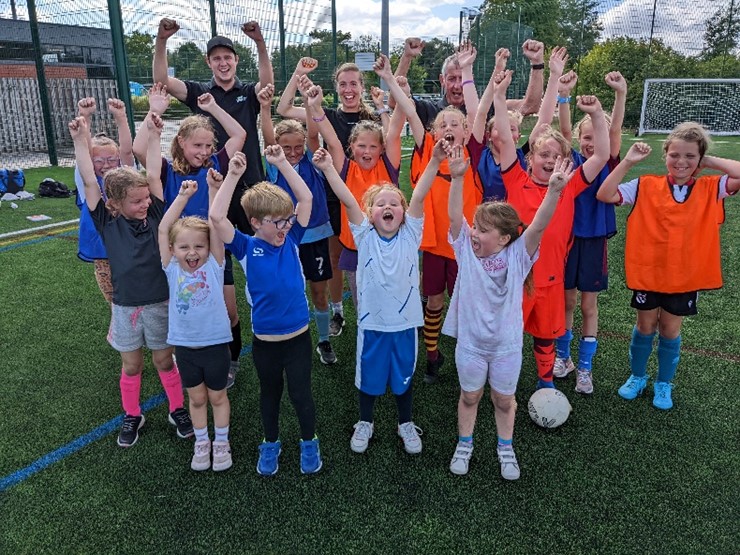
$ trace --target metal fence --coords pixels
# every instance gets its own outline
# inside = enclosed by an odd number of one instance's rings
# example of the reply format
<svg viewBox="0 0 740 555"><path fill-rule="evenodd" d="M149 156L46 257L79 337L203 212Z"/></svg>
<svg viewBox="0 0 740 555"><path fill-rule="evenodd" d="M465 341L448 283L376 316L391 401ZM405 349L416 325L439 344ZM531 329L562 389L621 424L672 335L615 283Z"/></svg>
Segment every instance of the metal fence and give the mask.
<svg viewBox="0 0 740 555"><path fill-rule="evenodd" d="M179 0L160 2L73 0L0 0L0 163L0 167L25 167L69 162L72 148L65 124L74 115L77 98L95 95L101 108L109 95L125 99L133 120L140 120L147 109L146 98L139 95L151 84L151 47L161 17L175 17L182 28L168 43L168 63L177 78L207 80L211 75L203 59L205 43L215 31L235 39L241 57L238 78L256 81L256 55L250 40L240 31L240 24L251 19L259 20L272 55L277 90L281 91L297 60L307 54L320 60L314 76L327 92L332 90L331 75L337 64L353 59L356 52L380 50L376 36L350 36L342 31L341 19L334 34L330 0L291 1L280 13L273 0L238 3L231 0ZM479 53L475 68L476 84L481 92L490 75L496 50L504 45L514 53L509 65L516 71L511 93L520 96L526 87L528 63L521 55L520 44L530 36L544 41L547 47L565 43L571 54L571 65L580 73L579 88L608 95L602 76L609 70L622 70L630 84L626 125L637 125L643 80L647 78L726 78L739 76L740 3L735 0L706 0L699 11L694 0L660 0L624 2L617 0L517 0L509 2L489 0L477 9L461 8L459 29L450 29L449 37L425 37L429 45L410 76L415 92L439 93L438 75L441 62L463 35L476 44ZM102 109L93 121L97 131L112 132L113 121ZM391 37L392 51L398 53L403 37ZM367 74L367 82L374 82L375 75ZM377 34L379 23L371 29Z"/></svg>

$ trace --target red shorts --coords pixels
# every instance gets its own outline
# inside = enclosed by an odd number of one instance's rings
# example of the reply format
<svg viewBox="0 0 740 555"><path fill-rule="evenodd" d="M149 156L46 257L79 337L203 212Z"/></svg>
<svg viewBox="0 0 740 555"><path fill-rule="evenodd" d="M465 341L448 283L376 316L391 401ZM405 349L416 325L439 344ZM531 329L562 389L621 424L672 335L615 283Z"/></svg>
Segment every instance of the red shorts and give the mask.
<svg viewBox="0 0 740 555"><path fill-rule="evenodd" d="M565 310L564 287L563 282L545 287L535 288L532 297L525 291L523 302L523 309L524 331L535 337L545 339L554 339L561 336L565 330Z"/></svg>
<svg viewBox="0 0 740 555"><path fill-rule="evenodd" d="M422 257L422 282L423 294L426 296L436 295L444 293L446 289L450 297L452 296L458 270L456 260L431 253L423 250Z"/></svg>

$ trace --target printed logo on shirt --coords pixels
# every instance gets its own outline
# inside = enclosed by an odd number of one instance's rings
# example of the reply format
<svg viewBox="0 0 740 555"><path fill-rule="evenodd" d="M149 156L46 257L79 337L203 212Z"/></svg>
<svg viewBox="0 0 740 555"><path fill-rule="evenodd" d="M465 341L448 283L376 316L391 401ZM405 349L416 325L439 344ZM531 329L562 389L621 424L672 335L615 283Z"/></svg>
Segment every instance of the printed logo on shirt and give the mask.
<svg viewBox="0 0 740 555"><path fill-rule="evenodd" d="M647 297L645 293L637 293L635 297L635 299L636 303L641 304L645 304L647 300Z"/></svg>
<svg viewBox="0 0 740 555"><path fill-rule="evenodd" d="M207 282L207 275L204 271L200 270L191 275L183 273L177 277L177 292L175 302L178 312L182 314L186 314L189 308L200 305L209 297L210 288Z"/></svg>
<svg viewBox="0 0 740 555"><path fill-rule="evenodd" d="M239 103L245 102L247 99L247 97L243 95L241 95L236 98L236 102Z"/></svg>
<svg viewBox="0 0 740 555"><path fill-rule="evenodd" d="M253 256L258 257L264 256L264 252L262 248L260 247L254 247L253 250Z"/></svg>

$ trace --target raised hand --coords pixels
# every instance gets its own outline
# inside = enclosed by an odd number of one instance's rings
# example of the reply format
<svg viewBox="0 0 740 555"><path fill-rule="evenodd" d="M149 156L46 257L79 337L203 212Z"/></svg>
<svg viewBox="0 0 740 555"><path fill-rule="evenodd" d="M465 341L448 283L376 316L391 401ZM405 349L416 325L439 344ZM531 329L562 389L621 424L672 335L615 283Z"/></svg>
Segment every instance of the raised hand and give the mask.
<svg viewBox="0 0 740 555"><path fill-rule="evenodd" d="M188 198L192 197L198 190L198 186L197 181L193 180L184 180L181 184L178 195Z"/></svg>
<svg viewBox="0 0 740 555"><path fill-rule="evenodd" d="M265 41L264 40L261 30L257 21L252 20L246 23L242 24L241 28L244 33L251 39L255 42Z"/></svg>
<svg viewBox="0 0 740 555"><path fill-rule="evenodd" d="M309 57L302 57L298 62L295 70L295 74L300 75L304 75L309 73L318 67L318 62L316 59Z"/></svg>
<svg viewBox="0 0 740 555"><path fill-rule="evenodd" d="M577 108L585 113L592 114L602 109L600 102L596 96L592 95L583 95L577 97Z"/></svg>
<svg viewBox="0 0 740 555"><path fill-rule="evenodd" d="M578 78L577 74L572 70L571 70L559 77L558 86L558 94L563 97L570 96L571 91L575 88Z"/></svg>
<svg viewBox="0 0 740 555"><path fill-rule="evenodd" d="M314 166L323 172L325 172L333 167L333 160L329 152L324 148L320 148L316 150L313 156L312 162Z"/></svg>
<svg viewBox="0 0 740 555"><path fill-rule="evenodd" d="M78 115L89 118L96 110L96 100L92 97L86 97L79 100L77 104L78 106Z"/></svg>
<svg viewBox="0 0 740 555"><path fill-rule="evenodd" d="M464 176L470 164L469 160L465 158L462 145L458 145L451 148L448 157L448 165L452 178L458 178Z"/></svg>
<svg viewBox="0 0 740 555"><path fill-rule="evenodd" d="M247 162L246 157L243 152L239 151L233 155L229 162L229 167L228 174L231 175L233 174L239 177L245 172L247 166ZM277 147L282 154L282 148L277 145L272 145L273 148Z"/></svg>
<svg viewBox="0 0 740 555"><path fill-rule="evenodd" d="M558 75L562 75L566 64L569 58L566 47L559 47L555 46L551 52L549 60L549 66L550 72Z"/></svg>
<svg viewBox="0 0 740 555"><path fill-rule="evenodd" d="M215 189L219 189L223 182L224 178L222 174L215 169L216 168L211 167L208 171L206 177L206 181L209 188Z"/></svg>
<svg viewBox="0 0 740 555"><path fill-rule="evenodd" d="M510 52L508 48L504 48L502 47L497 50L495 54L495 59L494 74L498 73L505 70L508 60L510 57Z"/></svg>
<svg viewBox="0 0 740 555"><path fill-rule="evenodd" d="M68 127L73 140L84 136L87 132L87 124L83 116L78 116L70 121L68 124Z"/></svg>
<svg viewBox="0 0 740 555"><path fill-rule="evenodd" d="M616 92L627 93L627 83L625 79L619 71L613 71L606 74L605 79L606 84Z"/></svg>
<svg viewBox="0 0 740 555"><path fill-rule="evenodd" d="M437 161L440 162L449 156L452 150L452 148L448 142L444 139L441 139L435 143L432 152L432 158Z"/></svg>
<svg viewBox="0 0 740 555"><path fill-rule="evenodd" d="M472 66L475 60L477 55L477 51L473 45L470 41L466 41L458 47L456 54L458 64L461 69L465 67Z"/></svg>
<svg viewBox="0 0 740 555"><path fill-rule="evenodd" d="M502 94L505 96L507 90L511 82L513 73L512 70L506 70L496 74L494 77L494 93Z"/></svg>
<svg viewBox="0 0 740 555"><path fill-rule="evenodd" d="M323 93L322 88L318 85L313 85L305 91L305 95L306 101L307 106L311 108L321 107L323 100Z"/></svg>
<svg viewBox="0 0 740 555"><path fill-rule="evenodd" d="M532 39L527 39L522 45L522 52L525 57L530 60L530 64L537 64L544 63L544 45L542 42Z"/></svg>
<svg viewBox="0 0 740 555"><path fill-rule="evenodd" d="M650 146L646 143L642 142L635 142L630 148L624 158L624 160L633 164L639 163L645 159L650 155L652 150Z"/></svg>
<svg viewBox="0 0 740 555"><path fill-rule="evenodd" d="M210 93L204 93L197 98L198 107L205 111L210 113L213 108L217 105L213 97Z"/></svg>
<svg viewBox="0 0 740 555"><path fill-rule="evenodd" d="M169 105L170 98L167 92L166 86L160 83L155 83L149 91L149 110L159 115L163 114L165 112Z"/></svg>
<svg viewBox="0 0 740 555"><path fill-rule="evenodd" d="M555 162L552 174L549 179L549 189L556 193L560 193L574 175L576 170L573 167L573 160L569 157L565 159L560 156L558 156Z"/></svg>
<svg viewBox="0 0 740 555"><path fill-rule="evenodd" d="M280 145L270 145L265 148L264 153L267 162L273 165L273 166L277 166L280 162L286 161L283 149Z"/></svg>
<svg viewBox="0 0 740 555"><path fill-rule="evenodd" d="M115 98L109 98L107 101L107 105L109 112L111 112L115 120L116 119L126 119L126 108L124 103L122 100Z"/></svg>
<svg viewBox="0 0 740 555"><path fill-rule="evenodd" d="M164 122L160 116L157 113L150 111L146 120L147 129L148 129L150 133L153 133L157 135L161 135L164 126Z"/></svg>
<svg viewBox="0 0 740 555"><path fill-rule="evenodd" d="M166 18L162 18L159 23L157 38L160 39L167 39L176 33L180 28L179 24L173 19Z"/></svg>
<svg viewBox="0 0 740 555"><path fill-rule="evenodd" d="M407 37L404 43L404 51L403 55L407 57L414 58L420 55L426 43L421 39L417 37Z"/></svg>
<svg viewBox="0 0 740 555"><path fill-rule="evenodd" d="M257 95L258 100L261 106L265 107L270 106L274 97L274 93L275 91L273 83L268 83L263 86Z"/></svg>
<svg viewBox="0 0 740 555"><path fill-rule="evenodd" d="M374 105L377 109L381 109L384 107L385 95L385 91L384 91L378 87L374 86L370 88L370 94Z"/></svg>
<svg viewBox="0 0 740 555"><path fill-rule="evenodd" d="M373 65L373 69L376 74L387 82L393 77L391 68L391 64L387 56L381 54L376 60Z"/></svg>
<svg viewBox="0 0 740 555"><path fill-rule="evenodd" d="M396 81L404 93L409 97L411 96L410 84L409 83L407 77L403 76L397 76Z"/></svg>

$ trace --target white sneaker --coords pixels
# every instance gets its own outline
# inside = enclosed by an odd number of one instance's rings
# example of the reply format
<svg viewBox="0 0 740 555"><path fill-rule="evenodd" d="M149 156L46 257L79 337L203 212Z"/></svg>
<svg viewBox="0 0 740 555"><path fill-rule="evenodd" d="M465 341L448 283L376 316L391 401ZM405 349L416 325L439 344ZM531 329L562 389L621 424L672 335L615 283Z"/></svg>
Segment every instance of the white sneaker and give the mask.
<svg viewBox="0 0 740 555"><path fill-rule="evenodd" d="M191 462L191 469L197 471L203 471L209 469L211 465L211 442L208 440L196 442L194 446L194 453Z"/></svg>
<svg viewBox="0 0 740 555"><path fill-rule="evenodd" d="M592 375L591 371L587 370L579 369L577 371L577 379L575 387L575 391L582 394L592 394L594 390L593 386Z"/></svg>
<svg viewBox="0 0 740 555"><path fill-rule="evenodd" d="M553 376L556 378L565 378L569 374L575 369L575 365L570 357L566 359L557 357L556 356L553 368Z"/></svg>
<svg viewBox="0 0 740 555"><path fill-rule="evenodd" d="M354 426L354 432L351 439L350 446L352 451L358 453L364 453L368 446L370 438L372 438L374 429L374 424L366 421L358 421Z"/></svg>
<svg viewBox="0 0 740 555"><path fill-rule="evenodd" d="M422 443L419 436L423 434L423 431L412 422L407 422L398 426L398 434L403 440L405 451L410 454L419 454L422 450Z"/></svg>
<svg viewBox="0 0 740 555"><path fill-rule="evenodd" d="M501 474L504 479L509 480L517 480L520 476L520 469L512 446L503 448L499 447L497 449L497 453L501 468Z"/></svg>
<svg viewBox="0 0 740 555"><path fill-rule="evenodd" d="M458 443L450 465L450 470L453 474L460 475L467 475L469 468L469 463L473 450L473 442L459 441Z"/></svg>
<svg viewBox="0 0 740 555"><path fill-rule="evenodd" d="M231 453L230 445L228 441L214 441L213 446L213 466L212 464L213 471L223 471L229 469L233 463Z"/></svg>

